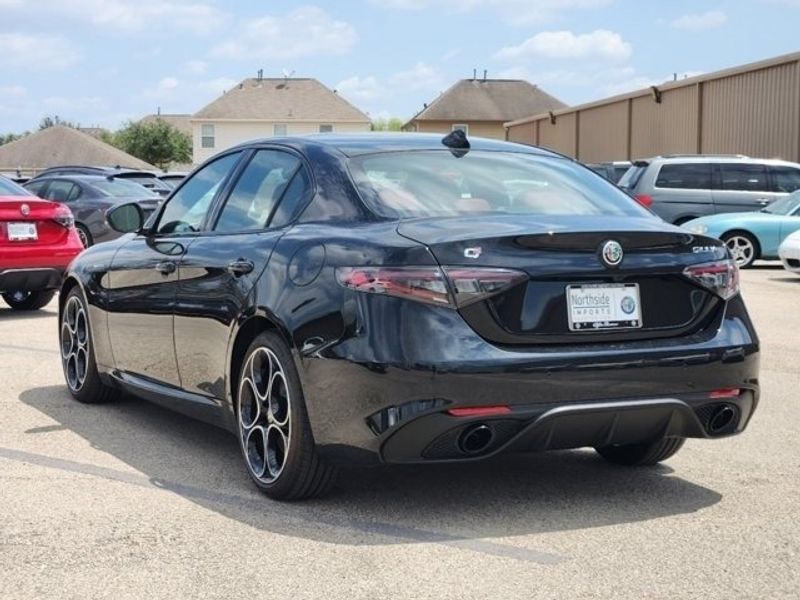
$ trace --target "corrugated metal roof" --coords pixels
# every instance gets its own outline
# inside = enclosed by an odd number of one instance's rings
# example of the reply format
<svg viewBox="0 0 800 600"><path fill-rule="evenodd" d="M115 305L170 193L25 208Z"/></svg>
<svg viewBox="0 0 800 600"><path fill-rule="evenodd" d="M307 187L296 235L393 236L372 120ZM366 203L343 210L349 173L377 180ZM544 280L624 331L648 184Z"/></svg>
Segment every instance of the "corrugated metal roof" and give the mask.
<svg viewBox="0 0 800 600"><path fill-rule="evenodd" d="M271 78L255 79L251 78L245 80L193 115L192 120L255 120L278 121L370 122L368 116L339 95L328 88L315 79L295 78Z"/></svg>
<svg viewBox="0 0 800 600"><path fill-rule="evenodd" d="M118 166L137 169L156 170L156 167L77 129L61 126L54 126L31 134L13 142L0 146L0 167L13 169L36 170L62 165L83 165Z"/></svg>
<svg viewBox="0 0 800 600"><path fill-rule="evenodd" d="M566 105L538 87L524 80L478 79L465 79L457 82L411 119L409 123L419 120L505 121L540 112L562 108Z"/></svg>

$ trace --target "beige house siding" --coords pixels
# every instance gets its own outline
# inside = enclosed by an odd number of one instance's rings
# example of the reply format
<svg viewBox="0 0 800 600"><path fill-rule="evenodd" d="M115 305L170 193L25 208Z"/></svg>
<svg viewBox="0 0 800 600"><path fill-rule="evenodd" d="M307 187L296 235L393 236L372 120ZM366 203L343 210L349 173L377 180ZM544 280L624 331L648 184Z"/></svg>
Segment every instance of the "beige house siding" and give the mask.
<svg viewBox="0 0 800 600"><path fill-rule="evenodd" d="M472 137L481 137L497 139L505 139L505 129L502 121L436 121L421 120L417 121L413 121L409 124L417 129L407 128L409 130L425 133L440 133L445 134L451 132L454 125L459 124L467 124L469 129L468 135Z"/></svg>
<svg viewBox="0 0 800 600"><path fill-rule="evenodd" d="M684 80L660 84L655 90L648 88L579 106L552 111L556 124L551 123L551 113L545 113L506 123L506 138L513 141L545 146L587 162L641 158L668 153L741 153L759 157L773 157L800 162L800 52Z"/></svg>
<svg viewBox="0 0 800 600"><path fill-rule="evenodd" d="M287 128L287 135L302 135L314 133L318 133L321 125L333 125L333 132L350 133L366 132L370 130L370 123L360 122L286 121L226 121L200 120L194 119L192 123L193 127L193 163L197 165L221 151L243 142L254 139L273 137L275 124L285 124ZM213 148L202 148L202 124L213 124L215 128L215 142Z"/></svg>

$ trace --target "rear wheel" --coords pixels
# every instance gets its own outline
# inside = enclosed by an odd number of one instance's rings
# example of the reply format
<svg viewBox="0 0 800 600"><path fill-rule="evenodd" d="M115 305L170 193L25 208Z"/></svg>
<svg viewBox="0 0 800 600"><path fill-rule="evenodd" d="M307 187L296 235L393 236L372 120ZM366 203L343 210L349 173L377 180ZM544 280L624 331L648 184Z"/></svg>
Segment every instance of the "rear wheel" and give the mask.
<svg viewBox="0 0 800 600"><path fill-rule="evenodd" d="M740 231L725 233L721 239L726 245L735 261L740 268L749 268L759 256L760 250L757 240L751 234Z"/></svg>
<svg viewBox="0 0 800 600"><path fill-rule="evenodd" d="M288 500L308 498L322 495L330 489L334 480L334 468L322 462L318 455L308 419L299 379L289 350L281 338L273 332L266 332L259 335L248 348L240 374L236 403L240 445L249 475L261 490L273 499Z"/></svg>
<svg viewBox="0 0 800 600"><path fill-rule="evenodd" d="M91 235L88 229L82 224L76 224L76 229L81 242L84 248L88 248L93 244L93 240Z"/></svg>
<svg viewBox="0 0 800 600"><path fill-rule="evenodd" d="M612 445L595 449L601 456L610 462L628 466L641 466L654 465L671 457L681 449L685 442L685 438L679 437L672 437L668 438L662 438L656 441L648 443L623 445Z"/></svg>
<svg viewBox="0 0 800 600"><path fill-rule="evenodd" d="M14 310L26 311L37 310L47 305L52 299L57 291L53 290L39 290L41 291L29 292L17 291L5 293L2 296L5 302Z"/></svg>
<svg viewBox="0 0 800 600"><path fill-rule="evenodd" d="M61 316L60 341L62 364L65 378L69 391L76 400L85 403L103 403L110 400L114 391L111 387L103 383L97 370L91 340L91 332L87 309L80 289L76 287L71 290L66 298Z"/></svg>

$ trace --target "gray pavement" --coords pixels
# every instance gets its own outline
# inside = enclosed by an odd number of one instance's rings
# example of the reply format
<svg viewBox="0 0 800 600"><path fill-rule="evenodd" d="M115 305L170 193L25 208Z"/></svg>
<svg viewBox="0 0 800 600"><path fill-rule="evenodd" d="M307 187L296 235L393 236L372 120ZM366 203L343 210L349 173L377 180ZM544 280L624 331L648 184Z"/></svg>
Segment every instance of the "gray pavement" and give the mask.
<svg viewBox="0 0 800 600"><path fill-rule="evenodd" d="M800 278L768 266L743 273L743 292L762 338L762 403L749 429L740 437L712 442L692 440L666 465L644 470L625 470L606 465L590 451L571 451L510 458L476 465L385 468L344 473L336 493L325 499L296 504L276 504L254 490L241 463L233 436L131 398L100 406L85 406L72 401L63 383L57 350L55 304L36 314L21 315L0 307L0 598L326 598L800 598Z"/></svg>

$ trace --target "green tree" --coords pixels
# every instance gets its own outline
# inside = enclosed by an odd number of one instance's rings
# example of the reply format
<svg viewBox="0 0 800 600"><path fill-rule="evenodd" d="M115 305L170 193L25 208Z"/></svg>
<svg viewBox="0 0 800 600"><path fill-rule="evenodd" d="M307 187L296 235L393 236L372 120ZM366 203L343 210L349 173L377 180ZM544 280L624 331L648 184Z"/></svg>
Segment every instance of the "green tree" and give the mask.
<svg viewBox="0 0 800 600"><path fill-rule="evenodd" d="M130 122L122 129L113 135L114 144L124 151L145 161L155 165L162 169L166 169L172 163L183 163L191 161L191 138L163 120L157 119L150 122Z"/></svg>
<svg viewBox="0 0 800 600"><path fill-rule="evenodd" d="M43 130L55 126L62 126L74 128L78 128L80 126L77 123L63 119L57 115L48 116L43 117L40 121L39 126L39 130Z"/></svg>
<svg viewBox="0 0 800 600"><path fill-rule="evenodd" d="M14 133L0 134L0 145L6 144L22 138L30 133L26 131L26 132L19 134Z"/></svg>
<svg viewBox="0 0 800 600"><path fill-rule="evenodd" d="M394 117L386 119L382 118L371 121L371 131L401 131L404 123L401 119Z"/></svg>

